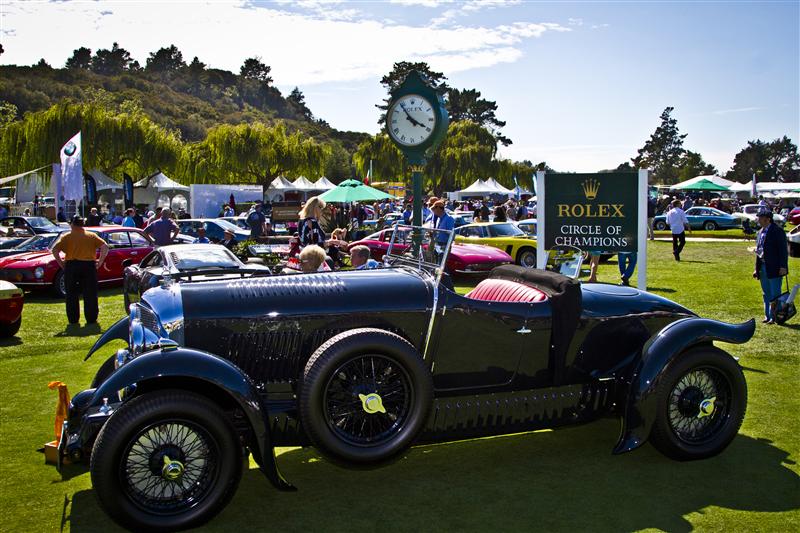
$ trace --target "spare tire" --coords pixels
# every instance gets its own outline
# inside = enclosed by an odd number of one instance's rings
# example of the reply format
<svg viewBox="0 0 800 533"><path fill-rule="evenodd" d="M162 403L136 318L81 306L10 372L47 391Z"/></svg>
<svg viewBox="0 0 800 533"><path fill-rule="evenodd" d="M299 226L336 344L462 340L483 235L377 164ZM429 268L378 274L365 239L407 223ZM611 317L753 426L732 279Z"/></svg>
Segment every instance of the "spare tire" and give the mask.
<svg viewBox="0 0 800 533"><path fill-rule="evenodd" d="M433 386L431 373L414 346L398 335L380 329L360 328L336 335L317 349L305 367L300 395L300 416L305 432L318 449L328 457L350 463L366 464L383 462L400 454L410 446L425 425L433 397Z"/></svg>

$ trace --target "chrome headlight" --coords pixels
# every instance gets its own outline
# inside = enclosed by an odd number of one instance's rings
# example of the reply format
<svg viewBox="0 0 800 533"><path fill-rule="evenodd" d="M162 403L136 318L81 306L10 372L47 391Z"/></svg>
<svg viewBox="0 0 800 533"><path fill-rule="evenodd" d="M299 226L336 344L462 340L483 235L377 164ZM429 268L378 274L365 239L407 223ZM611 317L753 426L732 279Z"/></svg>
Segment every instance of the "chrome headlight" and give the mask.
<svg viewBox="0 0 800 533"><path fill-rule="evenodd" d="M42 267L36 267L34 271L34 276L35 278L40 279L44 276L44 268Z"/></svg>

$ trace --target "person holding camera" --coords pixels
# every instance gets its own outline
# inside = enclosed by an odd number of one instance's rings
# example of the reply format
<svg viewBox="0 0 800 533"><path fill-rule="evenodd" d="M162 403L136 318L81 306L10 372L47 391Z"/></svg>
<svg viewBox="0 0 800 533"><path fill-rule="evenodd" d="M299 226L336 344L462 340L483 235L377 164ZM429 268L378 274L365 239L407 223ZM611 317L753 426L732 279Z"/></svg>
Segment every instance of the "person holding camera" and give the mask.
<svg viewBox="0 0 800 533"><path fill-rule="evenodd" d="M765 317L762 322L768 324L775 324L774 307L773 301L781 294L781 279L788 274L788 251L786 233L773 222L773 213L768 209L760 209L757 215L757 220L760 227L757 238L755 269L753 273L753 278L758 279L761 285L764 304Z"/></svg>

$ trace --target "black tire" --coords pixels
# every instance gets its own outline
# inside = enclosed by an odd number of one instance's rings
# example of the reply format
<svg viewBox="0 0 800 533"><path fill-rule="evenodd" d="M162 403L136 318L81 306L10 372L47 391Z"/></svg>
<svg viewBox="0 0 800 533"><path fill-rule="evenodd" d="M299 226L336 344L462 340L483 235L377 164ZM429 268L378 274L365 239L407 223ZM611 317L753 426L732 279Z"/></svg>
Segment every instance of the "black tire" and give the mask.
<svg viewBox="0 0 800 533"><path fill-rule="evenodd" d="M19 330L21 326L22 315L16 321L9 323L0 323L0 338L9 338L14 336Z"/></svg>
<svg viewBox="0 0 800 533"><path fill-rule="evenodd" d="M119 524L134 531L170 531L200 526L222 510L234 494L242 473L242 447L232 426L218 406L203 396L180 390L164 390L135 397L116 411L101 429L93 448L91 459L91 476L96 495L102 508ZM188 491L175 498L176 482L166 479L165 457L187 467L177 479L190 482ZM167 489L174 498L163 498ZM152 481L156 482L154 486L142 485ZM151 438L159 438L157 446Z"/></svg>
<svg viewBox="0 0 800 533"><path fill-rule="evenodd" d="M705 221L703 225L703 229L707 231L715 231L719 228L718 227L717 223L713 221Z"/></svg>
<svg viewBox="0 0 800 533"><path fill-rule="evenodd" d="M52 289L53 294L57 297L62 298L66 298L66 290L63 270L58 271L54 278Z"/></svg>
<svg viewBox="0 0 800 533"><path fill-rule="evenodd" d="M744 418L747 402L747 386L742 370L736 361L728 353L713 347L700 347L689 350L667 369L657 392L657 416L650 437L651 443L664 455L677 460L694 460L707 458L718 454L726 448L737 434ZM712 412L704 414L703 405L711 398L717 399L710 405L704 406Z"/></svg>
<svg viewBox="0 0 800 533"><path fill-rule="evenodd" d="M516 262L517 264L526 268L536 268L537 264L537 253L535 248L526 247L521 249L517 254Z"/></svg>
<svg viewBox="0 0 800 533"><path fill-rule="evenodd" d="M667 225L665 221L661 220L659 220L654 223L654 229L657 230L662 231L667 229Z"/></svg>
<svg viewBox="0 0 800 533"><path fill-rule="evenodd" d="M342 333L330 339L316 350L305 367L300 397L300 415L303 426L310 439L321 452L332 459L357 464L375 464L394 458L407 449L424 427L433 397L433 386L431 373L414 347L400 336L380 329L362 328ZM367 403L375 393L381 401L374 404ZM379 404L384 411L368 411Z"/></svg>
<svg viewBox="0 0 800 533"><path fill-rule="evenodd" d="M112 355L102 364L96 373L91 383L90 388L97 389L115 370L115 365L116 355Z"/></svg>

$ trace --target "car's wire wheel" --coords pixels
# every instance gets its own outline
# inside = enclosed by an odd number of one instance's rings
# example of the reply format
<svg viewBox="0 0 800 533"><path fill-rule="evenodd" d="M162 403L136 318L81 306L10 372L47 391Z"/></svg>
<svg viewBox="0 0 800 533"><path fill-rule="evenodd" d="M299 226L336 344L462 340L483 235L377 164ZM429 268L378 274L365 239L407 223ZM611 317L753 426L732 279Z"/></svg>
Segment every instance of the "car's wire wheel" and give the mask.
<svg viewBox="0 0 800 533"><path fill-rule="evenodd" d="M344 332L331 338L314 352L305 367L299 397L300 416L304 431L317 448L332 459L362 465L379 463L396 457L410 446L425 424L433 399L433 383L430 371L412 344L394 333L374 328L360 328Z"/></svg>
<svg viewBox="0 0 800 533"><path fill-rule="evenodd" d="M413 392L408 374L401 366L389 358L375 354L357 356L346 362L334 371L325 387L324 402L328 424L331 430L344 440L357 446L366 446L379 444L390 439L403 427L408 416L413 399Z"/></svg>
<svg viewBox="0 0 800 533"><path fill-rule="evenodd" d="M130 442L123 454L119 472L126 495L142 509L154 514L174 514L182 512L203 500L215 483L219 474L219 445L203 428L189 421L177 419L166 421L160 421L141 430Z"/></svg>
<svg viewBox="0 0 800 533"><path fill-rule="evenodd" d="M242 472L242 448L235 429L219 406L205 397L184 390L159 390L134 397L117 408L98 434L91 454L91 475L96 495L103 509L118 523L133 531L170 531L199 526L217 514L229 501L236 489Z"/></svg>
<svg viewBox="0 0 800 533"><path fill-rule="evenodd" d="M683 353L666 368L658 379L656 416L649 441L660 451L669 457L680 460L693 460L714 456L726 448L735 437L744 419L747 403L747 385L740 366L730 355L712 346L698 346Z"/></svg>
<svg viewBox="0 0 800 533"><path fill-rule="evenodd" d="M729 415L731 394L731 385L725 376L714 368L707 367L694 369L682 377L671 391L668 405L670 426L677 437L687 443L694 444L702 442L715 435Z"/></svg>

